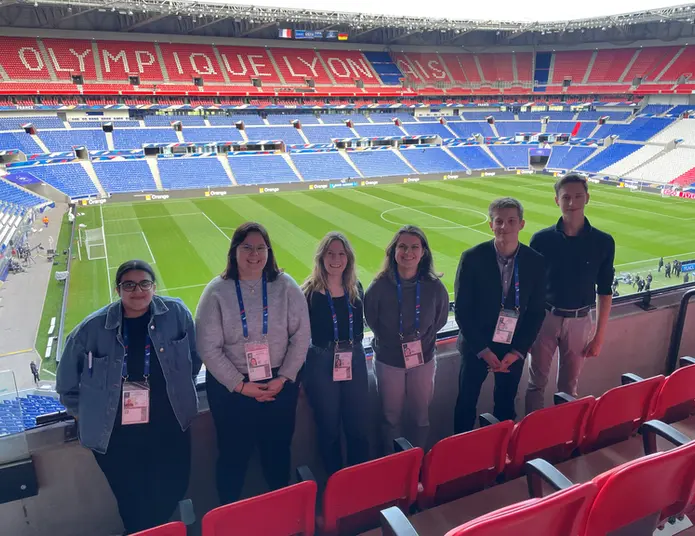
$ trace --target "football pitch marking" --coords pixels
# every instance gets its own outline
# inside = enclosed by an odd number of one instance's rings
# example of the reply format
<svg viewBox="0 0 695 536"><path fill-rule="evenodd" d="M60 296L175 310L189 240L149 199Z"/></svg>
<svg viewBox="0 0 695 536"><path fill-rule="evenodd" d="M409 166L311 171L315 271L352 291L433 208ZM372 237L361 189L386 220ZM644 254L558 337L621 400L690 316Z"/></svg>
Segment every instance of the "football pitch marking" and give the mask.
<svg viewBox="0 0 695 536"><path fill-rule="evenodd" d="M220 228L204 211L201 211L202 215L221 233L229 240L231 241L231 239L227 233Z"/></svg>
<svg viewBox="0 0 695 536"><path fill-rule="evenodd" d="M391 204L404 209L408 209L436 219L440 220L453 226L454 229L465 228L484 235L488 237L493 235L490 233L484 232L469 226L462 225L447 219L439 217L417 209L418 208L409 207L396 202L379 197L360 190L354 189L353 191L377 199L381 201L385 201ZM382 212L382 220L389 222L383 216ZM437 229L443 229L442 227Z"/></svg>
<svg viewBox="0 0 695 536"><path fill-rule="evenodd" d="M453 206L423 205L418 205L414 207L396 207L383 211L380 215L381 219L389 223L397 225L402 225L402 223L390 220L384 216L392 212L406 209L409 210L414 210L428 208L443 208L461 211L471 212L483 216L483 221L468 226L463 224L457 224L454 226L422 226L423 229L440 230L463 229L472 229L477 226L486 224L488 221L488 217L482 212L477 210Z"/></svg>
<svg viewBox="0 0 695 536"><path fill-rule="evenodd" d="M142 230L141 233L146 245L152 260L152 264L156 264L156 260L153 253L145 234Z"/></svg>
<svg viewBox="0 0 695 536"><path fill-rule="evenodd" d="M104 251L105 255L106 275L106 281L109 292L109 302L112 303L113 301L113 295L110 283L110 271L108 258L107 247L107 241L104 233ZM100 205L100 211L102 231L104 228L105 224L103 210L103 205Z"/></svg>

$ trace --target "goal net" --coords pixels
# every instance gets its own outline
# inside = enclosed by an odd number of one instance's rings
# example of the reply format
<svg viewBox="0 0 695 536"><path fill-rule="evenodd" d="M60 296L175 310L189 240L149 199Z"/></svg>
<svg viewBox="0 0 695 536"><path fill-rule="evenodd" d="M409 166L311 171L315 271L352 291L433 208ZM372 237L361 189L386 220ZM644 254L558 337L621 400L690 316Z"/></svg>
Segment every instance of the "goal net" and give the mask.
<svg viewBox="0 0 695 536"><path fill-rule="evenodd" d="M106 248L104 231L103 227L94 229L80 229L80 236L82 243L84 246L89 260L106 259Z"/></svg>

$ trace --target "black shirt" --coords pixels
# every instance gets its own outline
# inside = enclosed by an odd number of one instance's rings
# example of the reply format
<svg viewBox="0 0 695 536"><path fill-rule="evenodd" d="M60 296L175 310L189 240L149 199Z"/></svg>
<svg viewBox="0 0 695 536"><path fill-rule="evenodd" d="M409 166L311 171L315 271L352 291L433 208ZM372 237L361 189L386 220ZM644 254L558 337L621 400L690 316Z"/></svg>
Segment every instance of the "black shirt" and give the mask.
<svg viewBox="0 0 695 536"><path fill-rule="evenodd" d="M150 353L150 374L149 378L150 394L150 421L148 427L168 427L175 426L180 428L169 399L166 389L166 381L155 349L152 345ZM123 318L123 333L128 332L128 381L135 382L144 382L144 370L145 346L150 318L150 313L136 318ZM132 429L142 428L144 425L121 425L122 413L122 392L113 429Z"/></svg>
<svg viewBox="0 0 695 536"><path fill-rule="evenodd" d="M615 243L612 236L591 226L586 217L584 227L577 236L566 236L563 231L563 221L561 217L557 224L537 232L532 236L529 246L545 257L547 283L546 302L552 306L564 309L577 309L596 304L596 295L613 295L611 286L614 276Z"/></svg>
<svg viewBox="0 0 695 536"><path fill-rule="evenodd" d="M319 292L313 292L308 299L310 318L312 345L325 348L334 342L334 336L332 316L326 295ZM339 341L349 341L349 322L347 302L347 296L332 297L337 318ZM354 344L360 344L363 338L363 314L362 291L360 286L360 296L352 303L353 313L353 322Z"/></svg>

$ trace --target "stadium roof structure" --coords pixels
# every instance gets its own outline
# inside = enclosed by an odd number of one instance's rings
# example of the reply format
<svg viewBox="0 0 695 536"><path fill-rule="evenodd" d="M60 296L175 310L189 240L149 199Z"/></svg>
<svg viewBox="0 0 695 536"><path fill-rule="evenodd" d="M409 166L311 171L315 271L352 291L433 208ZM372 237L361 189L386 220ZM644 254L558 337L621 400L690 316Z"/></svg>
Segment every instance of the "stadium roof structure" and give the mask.
<svg viewBox="0 0 695 536"><path fill-rule="evenodd" d="M670 41L695 36L695 3L597 18L546 22L523 22L488 20L456 20L443 18L413 17L246 5L238 5L212 1L158 0L0 0L0 27L80 31L191 35L213 37L278 39L278 28L310 30L335 30L347 33L349 42L393 46L407 45L468 47L493 46L557 46L596 42L626 44L646 40Z"/></svg>

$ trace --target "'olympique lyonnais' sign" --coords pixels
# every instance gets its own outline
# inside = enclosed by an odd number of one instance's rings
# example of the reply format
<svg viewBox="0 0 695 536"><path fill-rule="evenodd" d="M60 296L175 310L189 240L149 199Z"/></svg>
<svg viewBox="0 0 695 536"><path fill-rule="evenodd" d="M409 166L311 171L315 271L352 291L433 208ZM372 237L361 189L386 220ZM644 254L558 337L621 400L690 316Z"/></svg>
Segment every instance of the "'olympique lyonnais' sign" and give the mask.
<svg viewBox="0 0 695 536"><path fill-rule="evenodd" d="M688 199L695 200L695 192L682 191L671 189L662 189L662 195L666 197L678 197Z"/></svg>

